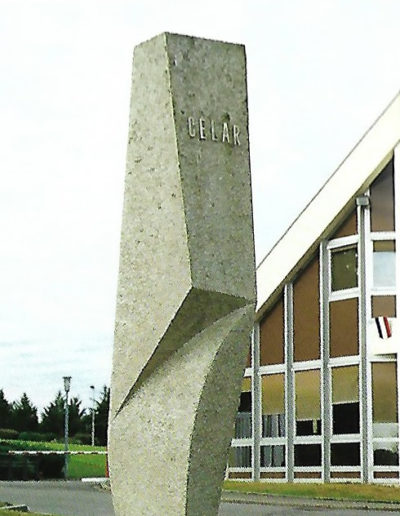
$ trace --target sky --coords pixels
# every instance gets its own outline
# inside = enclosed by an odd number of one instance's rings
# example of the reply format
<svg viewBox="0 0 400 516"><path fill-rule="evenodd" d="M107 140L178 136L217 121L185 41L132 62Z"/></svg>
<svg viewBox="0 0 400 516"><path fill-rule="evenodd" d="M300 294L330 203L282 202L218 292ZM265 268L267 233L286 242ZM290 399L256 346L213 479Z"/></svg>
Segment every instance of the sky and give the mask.
<svg viewBox="0 0 400 516"><path fill-rule="evenodd" d="M10 402L27 393L40 412L63 386L62 376L72 376L71 394L82 398L84 406L89 406L90 385L95 385L97 393L110 381L129 110L133 46L165 31L245 44L247 54L251 161L255 231L256 257L259 262L400 89L400 2L396 0L214 0L165 2L153 0L0 0L0 238L0 386Z"/></svg>

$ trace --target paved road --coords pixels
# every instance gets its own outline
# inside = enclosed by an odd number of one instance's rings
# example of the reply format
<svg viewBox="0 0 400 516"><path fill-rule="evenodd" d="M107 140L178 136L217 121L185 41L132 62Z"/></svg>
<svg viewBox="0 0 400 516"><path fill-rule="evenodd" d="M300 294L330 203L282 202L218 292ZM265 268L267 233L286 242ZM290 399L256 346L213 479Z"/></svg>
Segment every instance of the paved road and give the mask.
<svg viewBox="0 0 400 516"><path fill-rule="evenodd" d="M34 511L53 513L63 516L114 516L110 492L97 489L92 485L74 481L65 482L61 481L16 482L0 482L0 500L15 503L25 503ZM219 516L293 516L347 516L360 516L364 514L370 516L380 516L392 514L385 511L371 510L352 510L305 507L304 508L275 505L241 504L233 503L222 503L219 512Z"/></svg>

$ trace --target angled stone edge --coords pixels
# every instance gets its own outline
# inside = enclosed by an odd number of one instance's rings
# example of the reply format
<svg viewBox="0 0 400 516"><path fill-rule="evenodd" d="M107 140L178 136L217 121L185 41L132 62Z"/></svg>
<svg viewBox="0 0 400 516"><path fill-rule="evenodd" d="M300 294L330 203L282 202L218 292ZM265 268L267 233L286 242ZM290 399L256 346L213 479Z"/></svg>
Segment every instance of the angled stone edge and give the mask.
<svg viewBox="0 0 400 516"><path fill-rule="evenodd" d="M245 298L217 292L204 291L193 287L188 293L152 354L118 408L114 415L114 419L154 371L176 351L195 336L219 320L232 313L236 310L244 307L254 305L254 302Z"/></svg>

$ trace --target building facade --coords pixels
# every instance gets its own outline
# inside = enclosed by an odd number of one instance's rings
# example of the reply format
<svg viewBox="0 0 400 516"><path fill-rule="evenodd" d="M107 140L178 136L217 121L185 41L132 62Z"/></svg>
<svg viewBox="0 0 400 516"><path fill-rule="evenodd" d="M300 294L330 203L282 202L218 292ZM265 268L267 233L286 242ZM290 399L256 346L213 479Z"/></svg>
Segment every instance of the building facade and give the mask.
<svg viewBox="0 0 400 516"><path fill-rule="evenodd" d="M243 381L242 392L229 459L228 478L288 482L373 482L400 483L399 445L399 373L398 360L400 344L396 315L399 309L396 293L396 271L399 267L396 251L397 229L400 224L396 195L400 190L400 97L396 98L260 265L257 274L259 299L251 349Z"/></svg>

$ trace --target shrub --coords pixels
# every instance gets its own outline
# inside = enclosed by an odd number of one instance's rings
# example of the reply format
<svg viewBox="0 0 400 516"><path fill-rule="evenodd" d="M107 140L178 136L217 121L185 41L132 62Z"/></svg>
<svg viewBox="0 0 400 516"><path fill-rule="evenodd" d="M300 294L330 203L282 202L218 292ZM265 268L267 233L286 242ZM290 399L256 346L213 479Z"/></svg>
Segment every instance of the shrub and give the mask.
<svg viewBox="0 0 400 516"><path fill-rule="evenodd" d="M87 433L77 433L72 437L73 438L69 441L73 444L91 444L91 434Z"/></svg>
<svg viewBox="0 0 400 516"><path fill-rule="evenodd" d="M19 433L18 437L20 440L27 441L45 442L49 442L57 438L57 435L53 433L48 433L34 432L27 431Z"/></svg>
<svg viewBox="0 0 400 516"><path fill-rule="evenodd" d="M17 439L19 434L17 430L12 429L8 428L0 428L0 439Z"/></svg>
<svg viewBox="0 0 400 516"><path fill-rule="evenodd" d="M44 444L30 443L22 441L10 441L2 440L0 443L0 479L11 480L25 480L43 478L61 478L63 475L64 455L59 455L13 456L8 454L8 450L30 450L33 448L36 450L49 450Z"/></svg>

